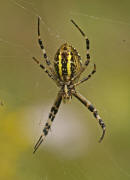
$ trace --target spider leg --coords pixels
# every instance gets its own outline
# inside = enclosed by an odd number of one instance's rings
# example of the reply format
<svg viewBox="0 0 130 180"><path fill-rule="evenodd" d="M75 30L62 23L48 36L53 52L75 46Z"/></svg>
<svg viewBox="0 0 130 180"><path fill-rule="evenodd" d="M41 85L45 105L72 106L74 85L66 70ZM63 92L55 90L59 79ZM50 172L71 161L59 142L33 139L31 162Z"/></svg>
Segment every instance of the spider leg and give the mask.
<svg viewBox="0 0 130 180"><path fill-rule="evenodd" d="M39 66L43 69L46 74L47 72L47 74L51 79L55 81L58 87L60 86L60 82L58 78L57 78L51 73L47 70L43 64L40 64L39 60L37 58L33 57L32 57L34 61L38 64L39 64Z"/></svg>
<svg viewBox="0 0 130 180"><path fill-rule="evenodd" d="M78 25L72 20L71 21L80 32L85 39L86 43L86 60L82 69L80 73L80 74L85 70L88 65L90 61L90 56L89 52L90 46L89 47L90 43L88 38Z"/></svg>
<svg viewBox="0 0 130 180"><path fill-rule="evenodd" d="M55 75L55 73L52 66L50 61L47 56L45 49L43 45L43 43L40 36L40 17L38 17L38 42L43 53L43 56L45 60L47 65L53 74Z"/></svg>
<svg viewBox="0 0 130 180"><path fill-rule="evenodd" d="M32 57L34 61L38 64L39 64L39 66L43 69L46 74L47 72L47 74L51 79L55 80L52 74L47 70L43 64L40 64L39 60L36 59L38 58Z"/></svg>
<svg viewBox="0 0 130 180"><path fill-rule="evenodd" d="M99 124L101 127L103 131L102 135L99 141L100 143L103 139L105 134L106 127L103 121L98 114L97 110L95 109L91 103L92 102L90 102L84 97L79 93L75 91L74 93L73 91L73 95L82 103L92 112L93 112L94 117L98 120Z"/></svg>
<svg viewBox="0 0 130 180"><path fill-rule="evenodd" d="M91 78L92 76L96 71L96 65L94 63L94 68L92 72L86 77L81 80L73 85L74 86L76 87L77 86Z"/></svg>
<svg viewBox="0 0 130 180"><path fill-rule="evenodd" d="M33 153L37 152L36 151L39 147L47 135L51 127L51 126L56 114L57 113L62 100L62 96L61 93L58 93L58 95L55 101L53 106L52 107L50 112L49 115L48 119L43 129L43 133L41 135L39 139L34 147L34 149Z"/></svg>

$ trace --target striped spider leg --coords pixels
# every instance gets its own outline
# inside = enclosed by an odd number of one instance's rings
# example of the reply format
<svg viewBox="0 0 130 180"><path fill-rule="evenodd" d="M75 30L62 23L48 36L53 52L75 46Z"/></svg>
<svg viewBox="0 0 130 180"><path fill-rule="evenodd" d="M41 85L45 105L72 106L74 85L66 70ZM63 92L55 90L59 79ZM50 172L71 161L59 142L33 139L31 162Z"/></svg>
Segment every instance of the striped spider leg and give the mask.
<svg viewBox="0 0 130 180"><path fill-rule="evenodd" d="M59 92L57 97L55 101L53 106L52 107L50 112L49 115L48 119L43 129L43 133L41 135L39 139L34 147L34 152L32 153L35 153L39 146L40 146L44 139L47 135L51 127L52 123L54 120L55 116L58 111L59 107L61 103L62 97L61 93Z"/></svg>
<svg viewBox="0 0 130 180"><path fill-rule="evenodd" d="M43 58L44 58L47 65L49 69L54 76L56 76L55 72L51 64L50 60L49 60L46 52L42 41L41 39L40 32L40 17L38 17L38 42L43 53Z"/></svg>
<svg viewBox="0 0 130 180"><path fill-rule="evenodd" d="M51 79L55 81L56 85L59 87L61 83L60 82L58 78L56 77L58 76L54 76L51 72L49 72L43 64L40 64L40 62L36 57L32 57L33 60L40 66L43 71L44 69L44 71Z"/></svg>
<svg viewBox="0 0 130 180"><path fill-rule="evenodd" d="M41 68L43 69L45 73L47 73L48 76L55 81L58 86L59 86L60 83L54 70L49 59L48 59L45 49L43 45L43 43L40 36L40 17L38 17L38 42L43 53L43 57L45 60L46 64L49 69L50 70L46 69L46 67L42 64L44 63L41 64L39 60L35 57L32 57L33 59L40 67Z"/></svg>
<svg viewBox="0 0 130 180"><path fill-rule="evenodd" d="M93 112L94 117L98 120L99 124L101 127L103 131L102 135L99 141L100 143L103 139L105 134L106 127L103 121L98 114L97 110L94 108L90 101L89 101L79 93L75 91L73 91L72 95L73 93L73 97L74 96L82 103L89 109L87 110L91 110L89 111Z"/></svg>
<svg viewBox="0 0 130 180"><path fill-rule="evenodd" d="M76 24L74 20L71 19L71 21L74 25L80 32L85 39L86 43L86 60L84 64L78 74L72 78L72 82L73 81L83 73L86 68L89 64L90 60L90 56L89 52L90 46L90 42L88 38L78 25Z"/></svg>
<svg viewBox="0 0 130 180"><path fill-rule="evenodd" d="M43 64L40 64L39 60L37 58L33 57L32 57L35 62L40 65L40 66L49 77L55 81L54 76L47 70Z"/></svg>
<svg viewBox="0 0 130 180"><path fill-rule="evenodd" d="M80 32L85 39L86 43L86 60L84 64L78 74L71 79L71 81L75 81L76 78L80 77L80 76L84 71L89 64L90 60L90 56L89 51L90 47L90 43L88 38L78 25L73 21L75 20L71 20L71 21ZM86 77L74 84L71 86L75 86L75 87L80 84L91 78L91 77L96 71L96 64L94 64L94 68L92 72Z"/></svg>
<svg viewBox="0 0 130 180"><path fill-rule="evenodd" d="M76 83L71 86L74 86L75 87L88 80L89 80L96 71L96 65L94 63L94 67L91 73L86 77Z"/></svg>

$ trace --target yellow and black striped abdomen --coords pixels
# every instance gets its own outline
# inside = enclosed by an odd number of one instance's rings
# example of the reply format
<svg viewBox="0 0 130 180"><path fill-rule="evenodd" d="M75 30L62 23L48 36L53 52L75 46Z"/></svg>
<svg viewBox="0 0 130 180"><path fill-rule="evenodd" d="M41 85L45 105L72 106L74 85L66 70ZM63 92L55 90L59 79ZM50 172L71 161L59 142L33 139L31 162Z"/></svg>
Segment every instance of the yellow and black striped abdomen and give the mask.
<svg viewBox="0 0 130 180"><path fill-rule="evenodd" d="M68 81L72 79L70 78L73 78L79 71L82 65L80 56L79 55L77 51L70 45L69 46L66 42L66 44L63 44L57 52L55 56L54 63L55 70L59 79L62 81Z"/></svg>

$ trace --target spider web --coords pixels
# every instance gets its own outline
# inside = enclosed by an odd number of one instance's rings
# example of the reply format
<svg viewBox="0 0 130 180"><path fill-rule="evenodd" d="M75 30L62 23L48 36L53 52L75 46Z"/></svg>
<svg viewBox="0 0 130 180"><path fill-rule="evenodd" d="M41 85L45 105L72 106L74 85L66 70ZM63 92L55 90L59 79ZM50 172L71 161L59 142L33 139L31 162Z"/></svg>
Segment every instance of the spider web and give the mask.
<svg viewBox="0 0 130 180"><path fill-rule="evenodd" d="M117 177L121 178L124 177L126 180L130 178L129 167L124 165L126 158L123 153L124 159L120 158L120 154L116 155L116 154L109 145L109 143L100 147L96 143L96 145L89 143L87 147L80 144L80 140L76 137L80 147L86 149L83 152L77 149L77 153L74 155L65 149L64 150L64 146L61 148L57 141L56 140L59 136L62 137L62 133L60 131L58 135L53 131L58 131L57 126L59 126L59 129L66 128L66 133L69 128L71 129L68 133L70 138L72 138L71 128L78 131L78 127L85 132L81 124L78 124L78 119L84 119L85 115L75 115L73 119L72 117L75 112L74 109L70 110L68 110L67 106L63 107L62 105L61 109L60 114L56 119L62 122L61 124L55 123L49 138L45 141L47 145L43 146L43 152L39 151L36 157L28 157L31 152L30 151L25 154L20 154L17 158L21 164L27 162L24 164L28 170L30 166L31 172L29 170L22 175L22 171L23 165L17 165L16 172L17 176L21 175L22 179L27 179L27 178L43 180L48 180L52 179L51 170L54 177L74 180L85 179L89 180L94 179L94 175L93 164L94 162L94 167L101 171L102 177L99 179L109 179L109 172L103 166L107 167L106 162L115 170L116 174L115 176L113 171L110 177L117 178ZM22 102L21 109L22 104L26 109L25 114L25 119L32 119L28 122L27 129L26 136L31 136L27 137L30 141L37 140L29 138L31 137L38 136L40 132L34 132L37 127L39 131L39 123L41 127L42 127L46 118L48 112L51 104L53 103L50 97L44 102L50 101L47 105L43 104L41 99L40 103L37 102L36 105L32 105L31 110L27 107L29 106L28 101L33 101L33 96L40 87L44 89L41 85L43 76L38 80L35 79L34 90L34 94L29 94L24 97L18 97L19 93L16 96L16 100ZM0 42L1 48L5 48L3 51L7 48L11 48L14 54L6 54L0 55L0 59L2 64L11 62L16 68L22 64L20 61L16 62L16 61L21 55L25 64L26 62L29 69L30 65L30 61L27 59L31 59L35 54L32 47L30 48L28 45L20 43L16 40L12 41L6 34L4 39L4 33L1 33L0 38ZM8 3L15 8L22 14L26 13L28 17L29 14L33 21L37 21L37 17L40 16L41 18L41 32L43 27L50 37L59 42L59 44L65 41L66 37L65 38L57 31L48 24L47 20L44 20L42 13L40 14L35 1L17 0L9 0ZM98 16L95 16L84 13L80 13L77 11L70 11L69 16L80 19L83 17L88 20L104 25L110 26L114 28L117 23L120 30L124 26L128 29L130 28L130 24L125 21L106 18L102 18ZM6 104L6 109L8 106L8 102L10 99L12 102L11 94L6 88L2 87L0 91L1 93L1 99L4 98L8 101L4 104ZM50 93L54 98L55 93L53 88L49 84L48 97ZM100 158L95 155L95 148L101 157L103 154L103 158L99 162ZM126 45L126 49L129 50L129 40L125 39ZM64 119L69 119L66 124L71 124L70 126L63 123ZM60 139L64 142L69 140L68 136L66 139ZM64 112L67 117L63 117L63 121L61 121ZM76 110L83 112L82 107ZM57 49L57 44L54 44L54 49ZM109 126L113 125L108 122L105 123ZM92 136L92 133L89 134L89 130L87 130L90 137ZM95 86L90 86L90 91ZM30 126L33 126L30 131L28 130ZM32 165L33 164L37 164L38 168ZM74 104L73 102L70 108L73 108ZM86 161L90 165L86 167ZM31 141L29 148L33 145ZM44 166L44 170L40 167L43 165ZM103 113L105 114L105 109L103 109ZM36 114L32 112L37 110ZM79 136L82 134L79 130ZM39 120L38 124L35 119ZM14 51L18 51L19 55ZM99 133L96 130L95 134ZM69 148L73 145L71 145L66 148ZM72 149L73 154L75 149ZM93 159L96 158L97 162ZM124 40L123 36L121 40ZM84 89L80 90L84 92ZM79 107L81 105L77 103ZM100 107L100 113L102 110ZM87 112L84 110L84 114ZM96 142L95 138L93 142ZM58 146L58 150L55 146ZM87 155L85 157L85 151ZM45 153L47 157L43 155ZM28 161L25 161L27 157ZM38 50L38 46L34 45L36 46ZM83 122L83 123L85 127L85 123ZM91 124L86 125L91 126ZM74 130L72 131L76 134ZM73 146L76 148L78 146ZM46 115L44 118L44 114ZM75 124L73 128L74 122ZM10 105L11 108L11 102ZM95 122L92 125L93 126Z"/></svg>
<svg viewBox="0 0 130 180"><path fill-rule="evenodd" d="M102 22L112 23L117 24L130 26L130 23L128 23L124 21L117 20L113 20L108 18L102 18L97 16L89 15L85 13L71 12L69 13L73 16L79 16L83 17L81 16L89 18L95 21L96 20Z"/></svg>

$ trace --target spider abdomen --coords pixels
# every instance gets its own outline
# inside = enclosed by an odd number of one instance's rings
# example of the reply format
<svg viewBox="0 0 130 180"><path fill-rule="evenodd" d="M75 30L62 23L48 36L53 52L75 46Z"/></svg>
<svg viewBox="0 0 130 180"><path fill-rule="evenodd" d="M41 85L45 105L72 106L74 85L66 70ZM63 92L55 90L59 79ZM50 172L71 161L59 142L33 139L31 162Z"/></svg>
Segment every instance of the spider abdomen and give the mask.
<svg viewBox="0 0 130 180"><path fill-rule="evenodd" d="M79 71L82 65L81 61L81 57L80 56L76 50L76 49L66 43L62 45L58 50L55 56L54 63L55 70L59 79L62 81L68 81L72 79L70 78L73 78Z"/></svg>

